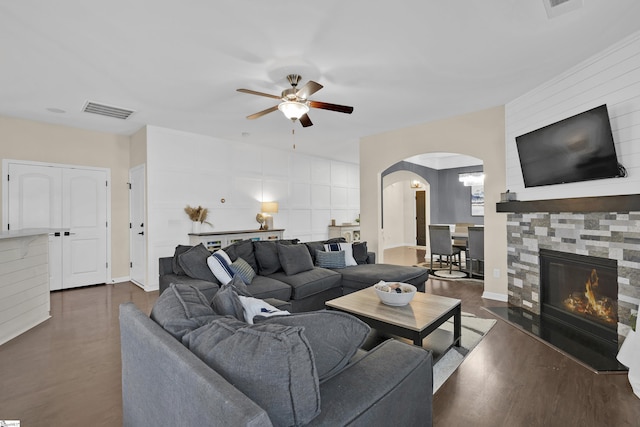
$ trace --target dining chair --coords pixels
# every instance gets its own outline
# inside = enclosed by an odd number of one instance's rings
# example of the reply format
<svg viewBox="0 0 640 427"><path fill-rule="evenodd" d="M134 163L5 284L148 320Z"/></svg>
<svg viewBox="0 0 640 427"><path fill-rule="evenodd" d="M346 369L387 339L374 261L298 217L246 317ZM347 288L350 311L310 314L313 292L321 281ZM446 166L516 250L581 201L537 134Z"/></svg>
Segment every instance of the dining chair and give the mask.
<svg viewBox="0 0 640 427"><path fill-rule="evenodd" d="M458 247L465 256L465 263L468 256L467 239L466 237L458 237L455 235L459 233L467 235L468 231L468 228L476 224L470 223L456 223L454 228L453 245L454 247Z"/></svg>
<svg viewBox="0 0 640 427"><path fill-rule="evenodd" d="M468 257L466 261L468 270L468 276L472 278L473 270L473 262L474 260L478 262L478 275L484 276L484 272L480 268L480 263L484 261L484 227L469 227L468 232Z"/></svg>
<svg viewBox="0 0 640 427"><path fill-rule="evenodd" d="M453 260L457 255L459 269L462 271L460 253L460 248L454 247L452 243L451 231L449 225L429 225L429 236L431 259L430 268L433 272L433 256L438 254L439 258L440 267L442 267L442 257L446 255L449 265L449 273L451 273L453 264Z"/></svg>

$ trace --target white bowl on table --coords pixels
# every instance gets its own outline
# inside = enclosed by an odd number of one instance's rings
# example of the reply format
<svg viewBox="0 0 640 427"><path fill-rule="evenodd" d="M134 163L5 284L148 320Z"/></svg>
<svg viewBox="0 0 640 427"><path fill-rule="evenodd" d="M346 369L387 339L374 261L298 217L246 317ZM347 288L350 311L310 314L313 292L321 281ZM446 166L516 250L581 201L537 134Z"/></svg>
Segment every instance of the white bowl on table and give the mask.
<svg viewBox="0 0 640 427"><path fill-rule="evenodd" d="M381 281L373 286L382 303L392 306L405 306L412 300L418 288L410 284L398 282L385 282ZM402 291L398 293L397 288Z"/></svg>

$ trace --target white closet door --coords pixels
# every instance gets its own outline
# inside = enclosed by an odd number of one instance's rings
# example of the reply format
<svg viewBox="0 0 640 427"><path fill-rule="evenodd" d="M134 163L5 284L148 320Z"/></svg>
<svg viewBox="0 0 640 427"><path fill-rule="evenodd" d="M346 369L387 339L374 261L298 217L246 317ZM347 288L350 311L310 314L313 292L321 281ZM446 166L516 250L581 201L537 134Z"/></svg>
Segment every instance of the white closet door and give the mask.
<svg viewBox="0 0 640 427"><path fill-rule="evenodd" d="M29 228L39 228L58 229L62 227L62 196L61 192L62 174L62 169L54 167L10 163L8 169L9 178L8 189L9 226L13 230ZM62 237L60 233L50 233L49 238L49 268L50 290L57 290L62 289Z"/></svg>
<svg viewBox="0 0 640 427"><path fill-rule="evenodd" d="M74 168L16 163L11 162L8 166L9 179L8 184L8 199L9 225L12 230L28 228L41 228L64 229L69 232L51 233L49 237L49 269L51 290L106 283L108 271L107 266L107 189L108 173L104 170Z"/></svg>
<svg viewBox="0 0 640 427"><path fill-rule="evenodd" d="M63 228L69 229L69 233L63 237L63 282L65 288L101 283L106 283L107 276L106 253L107 244L106 240L107 224L106 208L107 204L107 176L106 171L78 169L64 169L62 182Z"/></svg>

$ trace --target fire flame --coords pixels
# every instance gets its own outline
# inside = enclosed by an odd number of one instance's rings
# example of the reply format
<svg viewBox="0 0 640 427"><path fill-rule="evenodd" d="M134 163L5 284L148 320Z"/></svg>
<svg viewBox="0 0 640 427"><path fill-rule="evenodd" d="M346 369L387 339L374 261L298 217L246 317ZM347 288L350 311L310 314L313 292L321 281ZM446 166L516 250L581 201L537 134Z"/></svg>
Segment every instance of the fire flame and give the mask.
<svg viewBox="0 0 640 427"><path fill-rule="evenodd" d="M573 292L568 298L564 300L564 306L570 311L594 318L599 321L604 323L613 324L617 323L617 315L614 302L610 298L597 295L597 289L599 285L599 280L596 269L592 269L591 273L585 284L585 293Z"/></svg>

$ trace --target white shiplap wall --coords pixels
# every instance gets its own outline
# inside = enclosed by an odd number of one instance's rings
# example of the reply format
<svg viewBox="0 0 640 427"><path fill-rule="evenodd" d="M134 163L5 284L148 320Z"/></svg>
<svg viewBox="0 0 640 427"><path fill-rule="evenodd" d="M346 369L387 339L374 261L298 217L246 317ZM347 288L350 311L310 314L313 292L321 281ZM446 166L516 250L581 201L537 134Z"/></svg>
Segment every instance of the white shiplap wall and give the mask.
<svg viewBox="0 0 640 427"><path fill-rule="evenodd" d="M0 239L0 345L48 319L50 310L49 271L48 266L48 241L47 234Z"/></svg>
<svg viewBox="0 0 640 427"><path fill-rule="evenodd" d="M517 192L518 200L530 200L640 193L640 31L585 61L506 105L506 175L507 189ZM603 104L607 104L609 112L618 160L627 168L628 178L609 179L531 188L524 188L515 141L518 136Z"/></svg>
<svg viewBox="0 0 640 427"><path fill-rule="evenodd" d="M207 207L210 213L209 218L215 231L258 229L255 215L259 212L261 199L279 202L279 212L273 215L275 228L285 228L284 238L297 238L303 241L326 239L331 218L337 223L352 222L358 217L360 202L359 165L299 154L293 150L287 151L234 142L225 141L207 136L150 126L147 130L147 188L149 272L151 290L157 286L158 257L172 255L176 244L188 244L188 234L191 230L191 224L183 210L186 205Z"/></svg>

